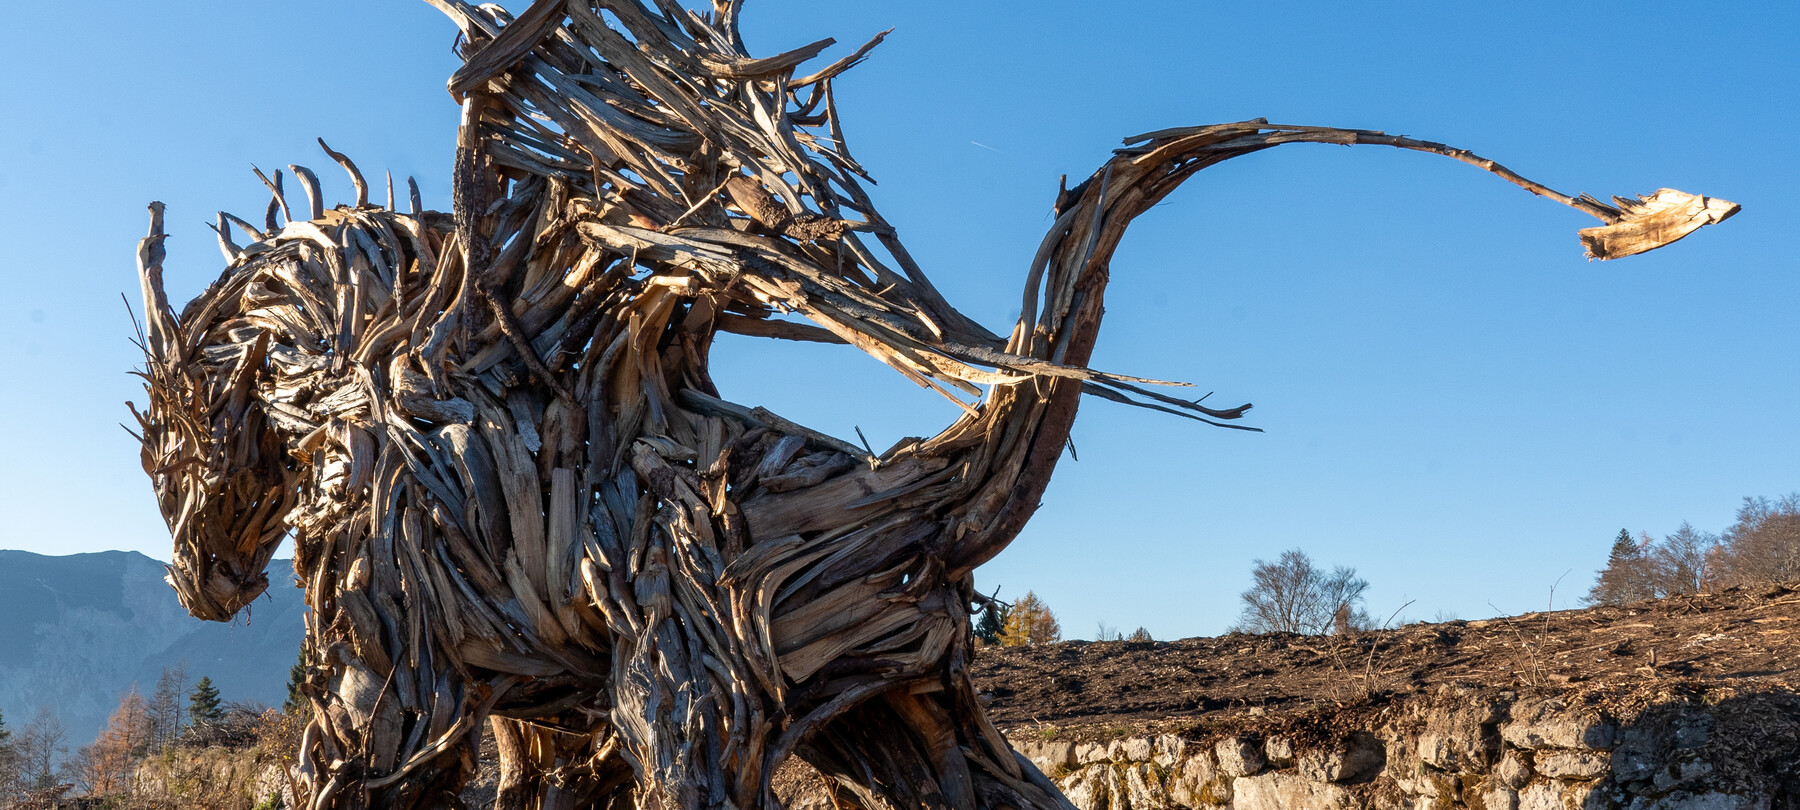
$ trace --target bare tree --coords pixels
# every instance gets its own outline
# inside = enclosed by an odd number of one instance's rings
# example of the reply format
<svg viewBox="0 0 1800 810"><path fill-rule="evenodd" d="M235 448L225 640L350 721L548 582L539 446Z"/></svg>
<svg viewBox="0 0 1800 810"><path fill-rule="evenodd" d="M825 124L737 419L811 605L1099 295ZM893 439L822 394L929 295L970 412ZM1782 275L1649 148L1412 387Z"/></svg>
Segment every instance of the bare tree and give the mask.
<svg viewBox="0 0 1800 810"><path fill-rule="evenodd" d="M1701 592L1718 580L1717 563L1720 540L1718 535L1697 530L1688 522L1684 521L1674 534L1668 535L1652 548L1650 557L1654 579L1654 590L1659 597Z"/></svg>
<svg viewBox="0 0 1800 810"><path fill-rule="evenodd" d="M149 726L149 744L158 751L162 751L175 744L186 724L187 714L183 700L187 685L187 673L183 665L163 669L146 708Z"/></svg>
<svg viewBox="0 0 1800 810"><path fill-rule="evenodd" d="M1773 500L1765 497L1746 497L1737 514L1735 523L1724 532L1719 574L1727 584L1746 584L1770 582L1791 582L1800 579L1800 491Z"/></svg>
<svg viewBox="0 0 1800 810"><path fill-rule="evenodd" d="M68 753L66 725L47 707L41 707L19 734L16 746L20 762L21 780L27 790L38 791L49 789L58 784L61 774L64 756Z"/></svg>
<svg viewBox="0 0 1800 810"><path fill-rule="evenodd" d="M1677 531L1656 541L1645 531L1634 538L1625 530L1616 538L1606 567L1599 572L1598 579L1586 598L1592 604L1617 605L1645 599L1700 592L1721 582L1729 556L1718 535L1698 530L1685 520Z"/></svg>
<svg viewBox="0 0 1800 810"><path fill-rule="evenodd" d="M1308 555L1296 548L1285 551L1275 563L1255 559L1252 573L1253 585L1239 596L1244 606L1234 630L1253 633L1282 632L1315 635L1368 628L1373 622L1360 606L1369 583L1357 577L1354 567L1338 566L1328 573L1316 567Z"/></svg>

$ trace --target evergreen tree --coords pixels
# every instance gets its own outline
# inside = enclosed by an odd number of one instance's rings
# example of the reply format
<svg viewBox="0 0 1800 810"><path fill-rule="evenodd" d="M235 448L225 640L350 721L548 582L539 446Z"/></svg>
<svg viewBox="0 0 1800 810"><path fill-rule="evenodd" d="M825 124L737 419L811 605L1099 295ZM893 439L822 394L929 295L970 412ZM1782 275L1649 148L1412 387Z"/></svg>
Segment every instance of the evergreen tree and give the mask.
<svg viewBox="0 0 1800 810"><path fill-rule="evenodd" d="M1646 535L1641 542L1632 536L1627 529L1621 529L1613 543L1606 568L1602 570L1587 598L1590 603L1604 605L1619 605L1656 596L1653 580L1653 563L1648 552L1649 539Z"/></svg>
<svg viewBox="0 0 1800 810"><path fill-rule="evenodd" d="M296 662L290 669L290 680L287 686L287 696L282 707L283 713L292 718L305 718L311 716L312 706L303 689L306 679L307 670L305 658L305 651L303 645Z"/></svg>
<svg viewBox="0 0 1800 810"><path fill-rule="evenodd" d="M987 645L997 645L1001 643L1000 637L1010 610L1006 604L995 600L990 600L982 612L981 617L974 630L976 637L983 643Z"/></svg>
<svg viewBox="0 0 1800 810"><path fill-rule="evenodd" d="M223 717L219 691L212 683L209 677L203 676L197 683L189 698L188 715L192 723L196 725L215 723Z"/></svg>
<svg viewBox="0 0 1800 810"><path fill-rule="evenodd" d="M1124 638L1125 641L1134 642L1150 642L1154 640L1147 628L1141 626Z"/></svg>
<svg viewBox="0 0 1800 810"><path fill-rule="evenodd" d="M11 738L13 733L6 728L3 714L0 714L0 805L4 805L16 794L20 777L20 763L17 748Z"/></svg>

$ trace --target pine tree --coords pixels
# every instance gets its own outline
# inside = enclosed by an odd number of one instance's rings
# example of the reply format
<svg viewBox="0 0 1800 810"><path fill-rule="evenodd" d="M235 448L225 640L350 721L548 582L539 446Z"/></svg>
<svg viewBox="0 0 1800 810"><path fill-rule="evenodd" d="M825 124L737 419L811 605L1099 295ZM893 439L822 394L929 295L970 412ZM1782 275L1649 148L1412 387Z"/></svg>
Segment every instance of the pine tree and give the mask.
<svg viewBox="0 0 1800 810"><path fill-rule="evenodd" d="M1655 591L1652 581L1652 562L1647 552L1649 541L1647 535L1641 543L1626 529L1621 529L1614 541L1606 568L1601 571L1587 598L1590 603L1604 605L1618 605L1654 597Z"/></svg>
<svg viewBox="0 0 1800 810"><path fill-rule="evenodd" d="M292 718L309 718L313 707L304 690L307 672L304 645L296 662L290 669L290 680L287 686L287 696L282 707L283 713Z"/></svg>
<svg viewBox="0 0 1800 810"><path fill-rule="evenodd" d="M3 713L0 713L0 806L8 801L16 792L20 776L19 771L20 763L16 746L11 739L12 733L5 725Z"/></svg>
<svg viewBox="0 0 1800 810"><path fill-rule="evenodd" d="M1045 603L1029 590L1026 595L1013 604L999 634L999 643L1003 646L1024 646L1055 642L1060 640L1060 626L1053 613Z"/></svg>
<svg viewBox="0 0 1800 810"><path fill-rule="evenodd" d="M192 723L196 725L215 723L223 717L219 691L212 683L209 677L203 676L197 683L189 698L188 715Z"/></svg>
<svg viewBox="0 0 1800 810"><path fill-rule="evenodd" d="M1141 626L1124 638L1125 641L1134 642L1150 642L1154 640L1147 628Z"/></svg>
<svg viewBox="0 0 1800 810"><path fill-rule="evenodd" d="M998 600L990 600L984 609L981 617L974 630L974 634L984 645L997 645L1001 643L1000 637L1011 608Z"/></svg>

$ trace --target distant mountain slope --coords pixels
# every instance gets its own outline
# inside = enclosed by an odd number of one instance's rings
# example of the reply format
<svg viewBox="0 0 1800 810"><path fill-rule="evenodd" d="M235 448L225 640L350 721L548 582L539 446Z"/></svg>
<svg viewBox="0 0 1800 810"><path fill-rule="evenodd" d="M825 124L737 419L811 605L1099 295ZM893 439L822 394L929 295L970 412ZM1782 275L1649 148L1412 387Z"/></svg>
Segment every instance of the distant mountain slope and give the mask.
<svg viewBox="0 0 1800 810"><path fill-rule="evenodd" d="M163 580L163 564L139 553L117 551L59 556L0 549L0 708L10 728L20 729L42 707L49 707L68 726L70 750L91 740L122 696L135 684L147 697L165 667L184 665L191 681L208 675L227 701L249 700L274 705L285 699L285 685L303 633L301 594L291 586L290 561L278 560L271 564L269 593L253 605L248 623L242 616L231 625L198 621L188 616Z"/></svg>

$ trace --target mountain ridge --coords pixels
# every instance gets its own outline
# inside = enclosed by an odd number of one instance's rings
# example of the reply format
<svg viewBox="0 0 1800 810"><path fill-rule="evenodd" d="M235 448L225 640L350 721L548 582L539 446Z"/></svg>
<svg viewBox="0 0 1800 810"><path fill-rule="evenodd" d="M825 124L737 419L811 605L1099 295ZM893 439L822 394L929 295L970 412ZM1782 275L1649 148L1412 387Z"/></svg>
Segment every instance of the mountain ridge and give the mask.
<svg viewBox="0 0 1800 810"><path fill-rule="evenodd" d="M164 564L138 552L109 551L57 556L0 548L0 711L14 731L24 727L41 708L48 708L67 727L70 751L92 740L120 699L133 687L148 697L165 667L184 666L190 682L209 676L226 700L278 704L285 698L286 673L295 659L303 633L303 605L299 590L291 586L291 560L275 560L269 568L271 587L244 616L226 625L190 618L164 580Z"/></svg>

